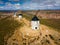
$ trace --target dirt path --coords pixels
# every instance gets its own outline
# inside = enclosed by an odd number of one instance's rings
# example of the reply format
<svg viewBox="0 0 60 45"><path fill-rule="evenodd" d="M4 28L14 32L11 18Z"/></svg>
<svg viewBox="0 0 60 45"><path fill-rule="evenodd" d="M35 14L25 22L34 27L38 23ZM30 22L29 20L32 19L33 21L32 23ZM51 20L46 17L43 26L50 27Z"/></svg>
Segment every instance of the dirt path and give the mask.
<svg viewBox="0 0 60 45"><path fill-rule="evenodd" d="M7 42L7 45L60 45L60 33L59 33L56 31L46 26L41 24L40 27L40 29L38 30L32 30L31 27L30 22L24 18L22 19L22 23L25 23L25 25L21 28L15 31L13 35L13 36L10 37ZM19 20L18 20L19 22L21 21Z"/></svg>

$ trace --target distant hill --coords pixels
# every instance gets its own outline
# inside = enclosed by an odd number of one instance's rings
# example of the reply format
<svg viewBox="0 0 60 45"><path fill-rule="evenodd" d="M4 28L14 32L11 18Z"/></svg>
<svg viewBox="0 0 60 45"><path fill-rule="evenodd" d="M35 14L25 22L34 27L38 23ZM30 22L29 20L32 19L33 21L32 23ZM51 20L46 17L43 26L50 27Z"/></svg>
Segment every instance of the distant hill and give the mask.
<svg viewBox="0 0 60 45"><path fill-rule="evenodd" d="M16 12L18 10L0 10L0 12Z"/></svg>
<svg viewBox="0 0 60 45"><path fill-rule="evenodd" d="M60 19L60 10L40 10L37 15L37 16L41 18L45 19L49 18L47 19ZM22 11L25 13L29 15L36 15L37 10L31 10L27 11Z"/></svg>
<svg viewBox="0 0 60 45"><path fill-rule="evenodd" d="M2 12L2 15L14 15L14 12L17 12L17 14L21 14L20 13L24 14L24 13L28 15L37 15L37 16L43 19L60 19L60 10L38 10L40 11L37 10L23 10L24 11L18 10L0 10L0 16ZM37 11L39 12L36 14Z"/></svg>

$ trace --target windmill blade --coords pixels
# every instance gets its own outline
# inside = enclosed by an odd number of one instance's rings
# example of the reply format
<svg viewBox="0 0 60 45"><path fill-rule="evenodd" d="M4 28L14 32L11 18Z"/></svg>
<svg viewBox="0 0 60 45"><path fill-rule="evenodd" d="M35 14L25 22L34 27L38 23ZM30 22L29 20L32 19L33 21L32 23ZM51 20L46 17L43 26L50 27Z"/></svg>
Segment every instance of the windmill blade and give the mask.
<svg viewBox="0 0 60 45"><path fill-rule="evenodd" d="M37 15L38 14L40 10L38 10L35 15Z"/></svg>

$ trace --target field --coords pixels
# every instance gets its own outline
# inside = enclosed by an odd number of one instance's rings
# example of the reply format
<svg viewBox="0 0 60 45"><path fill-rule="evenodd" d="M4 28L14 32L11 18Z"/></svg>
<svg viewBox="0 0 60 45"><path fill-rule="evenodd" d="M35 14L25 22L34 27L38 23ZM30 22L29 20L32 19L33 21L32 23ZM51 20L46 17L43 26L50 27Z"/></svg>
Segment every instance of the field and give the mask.
<svg viewBox="0 0 60 45"><path fill-rule="evenodd" d="M20 23L12 18L11 17L7 17L5 18L0 20L0 45L1 45L5 44L2 42L4 42L4 38L3 40L4 36L7 36L8 34L8 37L5 37L8 39L14 32L18 27L22 26L22 23Z"/></svg>
<svg viewBox="0 0 60 45"><path fill-rule="evenodd" d="M59 32L60 32L60 19L41 19L41 24L43 24L48 26L54 29Z"/></svg>
<svg viewBox="0 0 60 45"><path fill-rule="evenodd" d="M16 20L10 16L7 17L0 20L0 45L4 45L5 42L6 44L7 39L13 35L15 30L19 30L17 29L23 26L23 23L20 23ZM43 19L39 18L40 20L40 24L42 24L48 26L48 27L53 29L59 32L60 32L60 19ZM23 18L24 16L27 20L31 21L31 20L33 17L33 15L31 15L23 14ZM5 36L6 40L3 39ZM7 35L8 35L8 36L7 37Z"/></svg>

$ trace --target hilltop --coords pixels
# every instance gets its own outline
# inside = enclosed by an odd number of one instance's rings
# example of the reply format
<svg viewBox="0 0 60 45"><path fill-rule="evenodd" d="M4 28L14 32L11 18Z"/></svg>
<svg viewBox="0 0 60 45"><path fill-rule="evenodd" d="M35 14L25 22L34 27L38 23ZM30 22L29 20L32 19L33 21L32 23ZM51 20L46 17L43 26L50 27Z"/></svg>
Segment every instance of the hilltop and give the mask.
<svg viewBox="0 0 60 45"><path fill-rule="evenodd" d="M14 34L8 39L7 44L8 45L14 45L12 44L21 45L43 45L41 44L47 45L51 45L49 44L54 45L60 45L60 41L59 43L60 39L60 36L59 38L60 34L60 33L56 31L54 30L56 29L53 29L47 26L40 24L40 29L38 30L32 30L30 25L30 21L28 20L24 17L22 17L24 18L20 20L19 18L17 21L24 23L24 27L23 25L20 29L19 27L18 30L14 31ZM16 18L15 17L15 19L16 19ZM56 42L56 40L57 40L57 41Z"/></svg>
<svg viewBox="0 0 60 45"><path fill-rule="evenodd" d="M15 11L18 16L19 13L31 15L36 15L41 18L44 19L60 19L60 10L40 10L37 15L36 12L39 10L24 10L26 11L22 10L24 11L20 10L15 10L17 11L11 10L12 11L7 10L9 11L0 11L0 14L4 15L14 15ZM1 16L2 15L0 15L0 16Z"/></svg>
<svg viewBox="0 0 60 45"><path fill-rule="evenodd" d="M23 16L24 18L23 18L23 21L22 20L21 21L15 18L13 18L11 16L9 16L5 18L0 19L0 35L2 36L0 37L1 41L0 42L1 42L1 45L3 45L3 39L1 39L1 37L3 38L4 37L4 40L5 42L4 43L6 43L6 41L12 37L18 38L18 40L21 38L22 39L22 35L19 36L19 34L22 34L20 33L23 30L24 33L29 32L31 33L31 31L30 30L32 30L29 25L30 25L30 22L33 16L33 15L30 15L29 13L28 14L27 13L23 13ZM53 42L55 42L54 44L57 43L57 45L60 44L59 41L60 40L59 36L60 36L60 19L41 19L40 17L38 17L40 19L40 23L41 24L40 27L42 28L40 30L42 30L42 32L41 33L43 34L43 37L41 36L42 37L42 41L45 43L46 42L46 39L44 38L45 36L44 35L45 35L45 33L52 35L52 37L54 37L54 41ZM30 44L33 45L35 43L36 40L35 39L34 37L30 42L32 41L34 42L33 44ZM46 32L47 29L50 33L48 33ZM37 41L37 44L39 39L41 39L40 37ZM17 31L21 29L21 31ZM38 35L40 34L37 33ZM28 25L27 27L26 25ZM32 31L32 33L34 32ZM39 31L37 31L38 33ZM56 34L55 36L54 34ZM59 38L57 39L57 37ZM35 41L33 41L34 39ZM45 40L44 42L43 40ZM56 42L56 40L58 41ZM26 30L24 31L24 30ZM52 30L50 31L50 30ZM52 33L54 33L52 34ZM15 35L13 36L13 35ZM59 35L57 36L57 35ZM29 14L29 15L28 14ZM18 33L19 32L19 33ZM43 33L44 33L44 34ZM34 34L33 34L34 35ZM13 39L14 40L14 39ZM24 41L24 40L23 40ZM2 41L2 42L1 41ZM11 42L11 41L10 41ZM21 41L22 42L22 41ZM41 42L42 43L42 42ZM25 43L24 43L25 44ZM53 44L53 43L52 44ZM48 44L47 45L48 45Z"/></svg>

